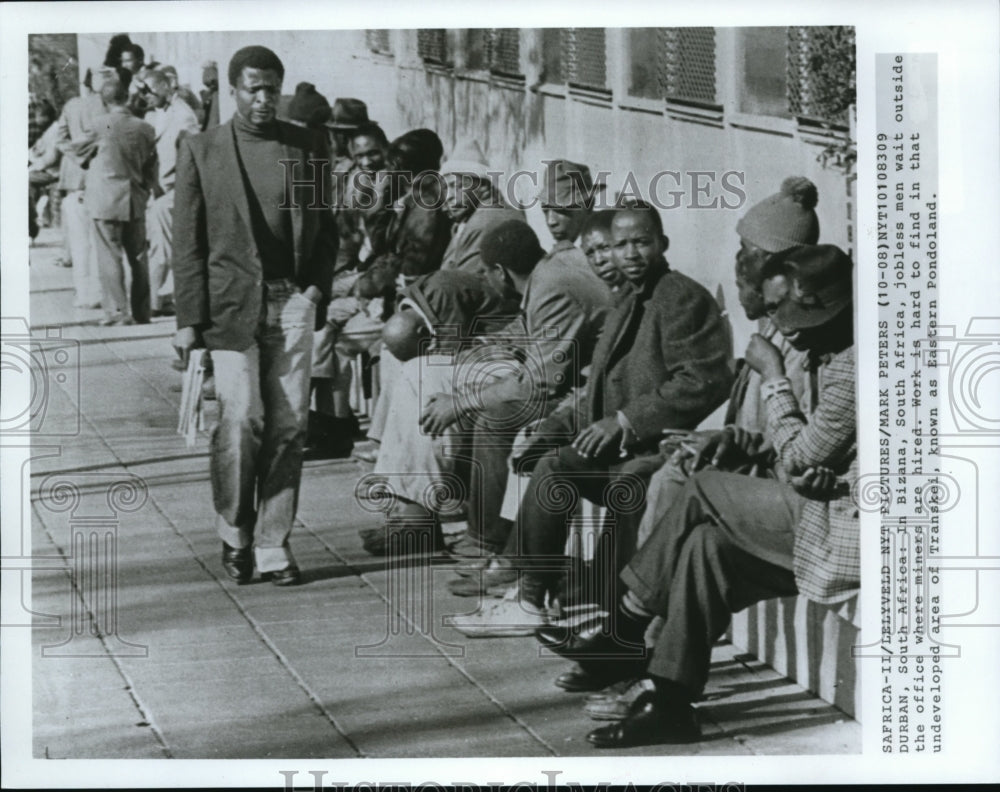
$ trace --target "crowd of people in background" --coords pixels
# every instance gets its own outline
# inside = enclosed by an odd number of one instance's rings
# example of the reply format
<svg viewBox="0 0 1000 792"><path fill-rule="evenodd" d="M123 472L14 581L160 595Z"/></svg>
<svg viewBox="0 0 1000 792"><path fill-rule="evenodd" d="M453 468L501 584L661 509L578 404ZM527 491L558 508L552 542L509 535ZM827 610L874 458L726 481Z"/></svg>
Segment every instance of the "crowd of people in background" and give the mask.
<svg viewBox="0 0 1000 792"><path fill-rule="evenodd" d="M217 64L205 63L200 92L179 84L176 68L153 62L125 34L113 37L104 69L84 79L85 93L67 102L55 120L33 109L32 172L56 179L78 307L102 306L105 324L132 324L176 313L179 369L196 347L209 350L220 414L211 439L212 488L224 570L238 584L259 573L281 587L302 582L290 543L304 457L348 457L362 436L374 441L374 474L394 495L382 527L361 531L361 543L374 555L447 552L456 562L451 594L480 599L480 607L449 622L470 638L531 636L575 664L555 682L567 691L591 691L587 714L611 722L587 737L598 748L699 739L695 706L707 680L712 649L733 613L763 599L798 593L828 605L853 596L859 582L858 515L849 491L857 466L854 384L852 261L840 248L820 243L816 186L801 176L747 187L753 201L736 224L735 284L745 316L760 326L740 360L734 360L730 328L716 299L699 281L698 262L668 260L669 234L657 208L632 198L599 210L589 167L566 159L547 159L539 197L554 244L545 251L521 208L507 203L476 140L459 141L449 152L435 131L418 127L391 138L358 98L327 99L308 81L283 100L284 67L276 52L255 45L236 52L227 68L236 114L219 124ZM382 388L364 433L350 407L352 359L376 361ZM582 499L604 509L593 553L579 553L571 526ZM464 518L469 528L446 542L441 523ZM725 428L707 431L702 424L725 404ZM308 177L317 161L325 178Z"/></svg>
<svg viewBox="0 0 1000 792"><path fill-rule="evenodd" d="M29 237L35 240L41 223L61 229L64 247L55 264L73 268L76 308L104 310L102 325L148 323L152 317L172 315L171 246L171 216L176 148L182 135L199 133L218 123L218 76L215 62L204 63L200 95L179 82L177 67L146 60L144 49L123 33L111 38L102 68L83 73L79 93L55 109L61 98L32 91L29 96ZM125 296L125 265L130 270L130 295Z"/></svg>

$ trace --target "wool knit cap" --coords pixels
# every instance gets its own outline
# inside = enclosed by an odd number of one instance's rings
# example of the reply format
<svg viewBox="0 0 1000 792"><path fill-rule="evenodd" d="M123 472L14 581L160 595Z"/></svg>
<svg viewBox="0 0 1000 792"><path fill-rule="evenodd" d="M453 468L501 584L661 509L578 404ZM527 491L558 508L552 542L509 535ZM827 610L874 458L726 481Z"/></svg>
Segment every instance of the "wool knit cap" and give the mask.
<svg viewBox="0 0 1000 792"><path fill-rule="evenodd" d="M521 274L528 274L545 254L535 233L529 225L521 220L511 219L501 223L484 234L479 250L483 263L491 267L498 264L505 269Z"/></svg>
<svg viewBox="0 0 1000 792"><path fill-rule="evenodd" d="M287 108L287 117L292 120L301 122L310 127L318 126L323 124L331 117L331 108L327 99L317 91L314 84L307 82L300 82L296 87L294 95Z"/></svg>
<svg viewBox="0 0 1000 792"><path fill-rule="evenodd" d="M808 178L800 177L787 177L782 183L780 191L752 206L738 223L737 232L745 240L770 253L776 253L803 244L814 245L819 238L819 222L814 210L818 200L817 188Z"/></svg>
<svg viewBox="0 0 1000 792"><path fill-rule="evenodd" d="M488 180L489 165L478 143L472 139L458 144L440 170L442 175L465 173L472 174Z"/></svg>

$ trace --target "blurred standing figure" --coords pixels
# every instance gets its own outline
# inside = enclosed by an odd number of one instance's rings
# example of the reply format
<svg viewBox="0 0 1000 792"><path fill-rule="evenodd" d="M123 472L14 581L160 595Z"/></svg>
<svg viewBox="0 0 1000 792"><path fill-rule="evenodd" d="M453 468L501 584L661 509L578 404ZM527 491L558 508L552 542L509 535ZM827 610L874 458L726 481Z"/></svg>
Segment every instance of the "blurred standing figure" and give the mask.
<svg viewBox="0 0 1000 792"><path fill-rule="evenodd" d="M69 259L73 265L73 278L75 293L74 307L93 309L99 307L101 299L101 287L97 264L93 224L84 202L84 191L88 166L97 150L97 119L106 112L101 96L93 91L93 73L87 69L81 88L81 96L71 98L66 104L58 120L56 145L62 153L59 186L63 193L63 230ZM102 70L99 80L103 80L111 71Z"/></svg>
<svg viewBox="0 0 1000 792"><path fill-rule="evenodd" d="M158 169L154 130L150 125L132 116L125 105L128 100L127 86L119 79L108 79L101 87L101 97L109 111L95 121L98 138L98 151L90 165L85 191L85 205L93 221L98 267L103 292L102 303L106 316L102 324L141 324L150 322L149 274L146 246L145 210L149 195L157 181ZM132 277L130 298L126 298L122 255L127 258Z"/></svg>
<svg viewBox="0 0 1000 792"><path fill-rule="evenodd" d="M202 81L205 89L201 91L201 102L202 110L200 120L200 127L202 131L219 125L218 68L216 61L209 60L202 65Z"/></svg>
<svg viewBox="0 0 1000 792"><path fill-rule="evenodd" d="M188 85L180 83L176 67L170 65L166 65L159 68L167 78L171 88L179 99L186 103L195 114L198 121L198 127L196 131L201 131L201 123L202 105L200 100L191 89Z"/></svg>
<svg viewBox="0 0 1000 792"><path fill-rule="evenodd" d="M180 97L163 71L152 71L147 75L146 82L152 111L146 118L152 125L156 134L156 149L159 162L159 185L154 188L154 198L151 202L147 227L150 242L149 257L152 315L172 315L173 281L170 268L172 253L172 218L177 144L183 134L197 134L199 130L198 120L194 112Z"/></svg>

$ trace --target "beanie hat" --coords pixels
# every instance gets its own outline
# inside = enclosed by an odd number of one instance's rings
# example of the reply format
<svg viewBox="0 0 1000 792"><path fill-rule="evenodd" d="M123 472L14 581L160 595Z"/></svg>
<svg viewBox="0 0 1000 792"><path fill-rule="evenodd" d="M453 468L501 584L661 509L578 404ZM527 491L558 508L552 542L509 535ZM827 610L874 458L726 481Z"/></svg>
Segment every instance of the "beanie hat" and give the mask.
<svg viewBox="0 0 1000 792"><path fill-rule="evenodd" d="M776 253L803 244L814 245L819 238L819 224L814 209L818 201L817 187L806 177L788 177L783 181L779 192L752 206L738 223L737 232L745 240L770 253Z"/></svg>
<svg viewBox="0 0 1000 792"><path fill-rule="evenodd" d="M289 103L287 110L287 118L303 123L310 127L319 126L325 123L331 117L331 108L326 98L317 91L314 84L307 82L300 82L296 87L294 96Z"/></svg>
<svg viewBox="0 0 1000 792"><path fill-rule="evenodd" d="M521 220L511 219L499 224L484 234L479 249L481 261L489 267L497 265L519 274L528 274L545 254L539 243L537 236L530 226Z"/></svg>

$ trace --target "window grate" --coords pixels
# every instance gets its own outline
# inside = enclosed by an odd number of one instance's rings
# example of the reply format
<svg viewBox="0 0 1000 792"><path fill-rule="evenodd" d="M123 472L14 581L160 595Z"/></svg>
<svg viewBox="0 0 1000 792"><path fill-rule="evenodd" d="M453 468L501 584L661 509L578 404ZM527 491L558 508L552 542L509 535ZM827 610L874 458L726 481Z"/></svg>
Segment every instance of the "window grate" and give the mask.
<svg viewBox="0 0 1000 792"><path fill-rule="evenodd" d="M515 28L507 29L492 29L488 49L489 55L488 60L491 71L505 76L522 76L520 61L520 30Z"/></svg>
<svg viewBox="0 0 1000 792"><path fill-rule="evenodd" d="M382 29L368 29L366 32L366 46L373 52L380 54L392 55L390 36L390 31Z"/></svg>
<svg viewBox="0 0 1000 792"><path fill-rule="evenodd" d="M562 69L563 77L569 84L580 87L601 90L607 89L606 47L605 32L604 28L568 28L562 30Z"/></svg>
<svg viewBox="0 0 1000 792"><path fill-rule="evenodd" d="M846 126L848 107L856 101L855 77L856 73L855 32L854 27L832 26L828 27L789 27L787 33L787 98L789 112L796 116L813 118L829 123Z"/></svg>
<svg viewBox="0 0 1000 792"><path fill-rule="evenodd" d="M417 46L418 54L425 62L443 65L447 64L447 38L445 29L420 29L417 33Z"/></svg>
<svg viewBox="0 0 1000 792"><path fill-rule="evenodd" d="M687 27L683 28L658 28L660 51L658 74L660 88L665 98L695 101L714 104L716 100L716 44L714 27Z"/></svg>

